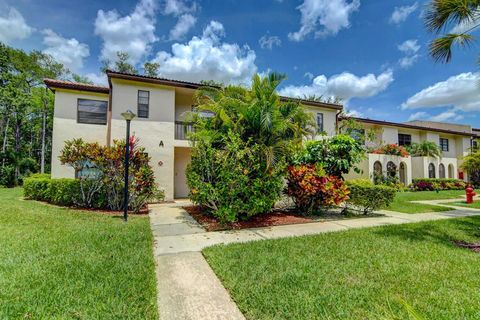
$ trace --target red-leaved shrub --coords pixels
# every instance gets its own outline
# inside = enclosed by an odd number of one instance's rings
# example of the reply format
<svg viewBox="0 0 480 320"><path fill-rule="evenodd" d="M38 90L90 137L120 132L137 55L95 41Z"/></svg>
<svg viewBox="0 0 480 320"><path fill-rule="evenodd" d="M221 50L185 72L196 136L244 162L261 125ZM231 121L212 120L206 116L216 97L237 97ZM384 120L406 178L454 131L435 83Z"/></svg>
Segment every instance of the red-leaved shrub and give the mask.
<svg viewBox="0 0 480 320"><path fill-rule="evenodd" d="M338 205L347 200L349 193L348 189L342 180L338 177L325 175L324 171L321 167L314 164L308 164L304 165L289 166L287 176L288 183L286 192L293 200L297 208L305 214L311 214L323 207Z"/></svg>

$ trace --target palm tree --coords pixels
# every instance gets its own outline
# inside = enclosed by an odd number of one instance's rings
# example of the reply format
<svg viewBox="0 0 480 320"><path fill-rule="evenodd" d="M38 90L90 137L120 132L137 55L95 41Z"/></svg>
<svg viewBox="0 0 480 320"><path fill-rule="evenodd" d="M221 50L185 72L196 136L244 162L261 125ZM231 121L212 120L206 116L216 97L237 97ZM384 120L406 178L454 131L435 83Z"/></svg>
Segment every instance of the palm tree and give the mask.
<svg viewBox="0 0 480 320"><path fill-rule="evenodd" d="M430 45L430 54L436 62L449 63L452 57L452 46L457 45L464 47L468 46L475 40L471 34L476 28L480 26L480 13L479 8L480 4L480 0L432 0L425 11L425 24L428 31L438 34L448 28L452 28L456 27L457 31L453 30L433 40Z"/></svg>
<svg viewBox="0 0 480 320"><path fill-rule="evenodd" d="M302 143L303 139L314 132L315 126L312 115L306 111L297 101L281 101L276 89L285 78L284 74L272 73L262 78L257 74L253 76L251 87L247 88L232 85L224 87L210 86L203 87L196 92L194 99L197 106L196 111L190 115L195 125L195 132L190 137L192 141L208 139L211 144L222 145L224 139L230 131L238 134L244 142L259 145L264 153L268 168L276 163L286 155L292 148ZM210 113L211 117L202 117L202 111Z"/></svg>
<svg viewBox="0 0 480 320"><path fill-rule="evenodd" d="M412 156L423 157L427 157L440 158L442 154L440 149L438 145L436 143L429 141L425 141L418 143L414 143L410 146L409 150Z"/></svg>

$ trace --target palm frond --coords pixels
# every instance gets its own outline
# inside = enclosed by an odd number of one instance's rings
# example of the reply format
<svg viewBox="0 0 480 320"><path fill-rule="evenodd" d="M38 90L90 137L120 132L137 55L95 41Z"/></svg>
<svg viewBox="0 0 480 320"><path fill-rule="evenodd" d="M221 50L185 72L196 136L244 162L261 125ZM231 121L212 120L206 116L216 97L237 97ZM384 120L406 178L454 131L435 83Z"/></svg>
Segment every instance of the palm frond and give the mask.
<svg viewBox="0 0 480 320"><path fill-rule="evenodd" d="M462 47L466 47L470 45L474 40L474 36L467 34L448 34L432 41L429 47L430 54L436 62L447 63L451 61L452 55L452 48L454 45L458 45Z"/></svg>
<svg viewBox="0 0 480 320"><path fill-rule="evenodd" d="M432 0L430 4L427 7L424 14L424 19L427 30L438 33L450 26L474 20L477 13L478 8L480 4L480 0Z"/></svg>

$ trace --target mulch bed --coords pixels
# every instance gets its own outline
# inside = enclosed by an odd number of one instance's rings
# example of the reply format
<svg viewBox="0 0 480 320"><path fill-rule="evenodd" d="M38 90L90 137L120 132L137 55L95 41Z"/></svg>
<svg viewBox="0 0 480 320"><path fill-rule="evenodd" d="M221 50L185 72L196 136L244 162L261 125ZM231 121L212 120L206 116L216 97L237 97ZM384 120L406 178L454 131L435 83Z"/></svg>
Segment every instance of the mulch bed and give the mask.
<svg viewBox="0 0 480 320"><path fill-rule="evenodd" d="M480 253L480 242L472 243L470 243L462 241L453 241L454 244L459 247L463 248L468 249L477 253Z"/></svg>
<svg viewBox="0 0 480 320"><path fill-rule="evenodd" d="M240 221L229 224L221 224L215 217L206 214L202 207L198 206L188 206L183 207L192 217L208 231L233 230L253 228L275 226L282 225L299 224L315 222L319 221L318 217L305 217L291 212L279 210L275 210L271 213L254 216L247 221Z"/></svg>

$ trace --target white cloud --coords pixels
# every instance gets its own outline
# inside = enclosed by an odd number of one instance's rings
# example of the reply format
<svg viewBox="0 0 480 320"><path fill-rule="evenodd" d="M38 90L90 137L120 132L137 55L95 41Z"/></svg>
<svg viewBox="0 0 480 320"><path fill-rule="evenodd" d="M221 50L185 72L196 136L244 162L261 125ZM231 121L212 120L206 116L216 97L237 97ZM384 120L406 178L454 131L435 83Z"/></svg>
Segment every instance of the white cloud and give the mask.
<svg viewBox="0 0 480 320"><path fill-rule="evenodd" d="M279 46L281 45L281 41L279 37L277 36L270 36L264 35L259 39L259 43L262 49L270 49L270 50L275 46Z"/></svg>
<svg viewBox="0 0 480 320"><path fill-rule="evenodd" d="M170 15L178 18L177 22L174 27L170 30L169 37L169 41L180 40L192 29L198 19L192 14L197 11L198 7L197 3L193 1L175 0L164 0L164 6L162 12L165 15Z"/></svg>
<svg viewBox="0 0 480 320"><path fill-rule="evenodd" d="M453 106L457 109L468 112L469 111L480 111L480 91L478 87L478 83L480 79L480 73L475 73L470 72L466 73L462 73L451 77L444 81L439 82L418 92L409 98L406 102L402 104L402 109L436 108L437 107L449 107Z"/></svg>
<svg viewBox="0 0 480 320"><path fill-rule="evenodd" d="M314 95L318 96L320 95L332 97L338 97L343 100L347 100L354 97L361 98L371 97L385 90L394 80L392 70L387 70L377 76L370 74L360 77L348 72L344 72L333 76L328 79L325 75L320 75L314 78L312 83L310 85L298 86L288 86L280 90L280 94L282 95L294 97L301 97Z"/></svg>
<svg viewBox="0 0 480 320"><path fill-rule="evenodd" d="M304 75L304 77L308 78L309 80L313 80L314 76L311 72L306 72Z"/></svg>
<svg viewBox="0 0 480 320"><path fill-rule="evenodd" d="M357 11L360 5L360 0L353 0L349 2L346 0L304 0L303 4L302 4L296 8L301 11L301 25L300 30L289 34L288 36L291 41L301 41L309 34L313 32L315 33L315 37L320 37L330 35L335 35L342 29L350 27L350 16L353 12Z"/></svg>
<svg viewBox="0 0 480 320"><path fill-rule="evenodd" d="M106 12L99 9L95 23L95 34L99 36L103 39L103 45L101 55L102 59L116 60L116 53L120 51L127 52L130 56L130 63L137 64L151 49L151 44L157 40L155 33L155 0L140 0L131 14L126 16L120 16L118 12L114 10Z"/></svg>
<svg viewBox="0 0 480 320"><path fill-rule="evenodd" d="M104 86L108 86L108 81L107 77L105 73L87 73L85 76L95 84L98 85Z"/></svg>
<svg viewBox="0 0 480 320"><path fill-rule="evenodd" d="M451 109L436 115L432 115L426 112L417 112L411 115L408 119L408 121L420 120L424 120L438 122L446 122L459 121L461 120L465 117L457 112L459 110Z"/></svg>
<svg viewBox="0 0 480 320"><path fill-rule="evenodd" d="M398 45L398 49L402 52L406 54L413 54L417 53L420 48L420 46L417 39L411 39L403 42L402 44Z"/></svg>
<svg viewBox="0 0 480 320"><path fill-rule="evenodd" d="M185 1L179 0L166 0L164 5L163 14L166 15L180 16L186 13L192 13L196 11L198 6L196 2L192 2L189 6Z"/></svg>
<svg viewBox="0 0 480 320"><path fill-rule="evenodd" d="M170 40L178 40L182 39L195 24L197 20L193 15L189 14L185 14L180 16L175 26L170 30L170 34L169 36Z"/></svg>
<svg viewBox="0 0 480 320"><path fill-rule="evenodd" d="M364 114L362 112L352 109L350 110L345 110L345 115L352 117L364 117Z"/></svg>
<svg viewBox="0 0 480 320"><path fill-rule="evenodd" d="M43 42L47 47L43 52L54 57L56 61L60 62L72 71L79 71L83 66L83 60L90 55L88 45L80 42L74 38L68 39L59 35L50 29L46 29L41 32L44 35Z"/></svg>
<svg viewBox="0 0 480 320"><path fill-rule="evenodd" d="M402 44L398 45L398 50L399 50L405 54L405 56L400 59L399 63L402 68L408 68L412 66L418 59L420 55L416 53L420 50L420 46L417 39L411 39L403 42Z"/></svg>
<svg viewBox="0 0 480 320"><path fill-rule="evenodd" d="M395 8L391 16L389 22L395 24L399 24L405 21L411 13L413 13L418 7L418 3L416 2L409 6L407 6L395 7Z"/></svg>
<svg viewBox="0 0 480 320"><path fill-rule="evenodd" d="M402 68L406 69L410 67L418 60L419 56L418 54L414 54L416 55L408 56L404 57L399 60L399 64Z"/></svg>
<svg viewBox="0 0 480 320"><path fill-rule="evenodd" d="M428 113L422 111L414 113L409 116L408 121L419 120L428 118L430 115Z"/></svg>
<svg viewBox="0 0 480 320"><path fill-rule="evenodd" d="M27 38L31 34L34 29L27 24L24 18L19 11L12 7L5 7L5 10L2 10L4 14L0 14L0 42L10 43L12 40L23 39Z"/></svg>
<svg viewBox="0 0 480 320"><path fill-rule="evenodd" d="M159 75L163 77L172 78L190 81L214 80L226 83L246 83L257 70L255 63L256 56L254 51L247 46L240 47L238 44L223 43L222 40L225 35L225 31L222 24L212 20L206 28L205 28L201 37L194 36L189 42L184 44L176 43L172 45L171 53L163 51L158 52L154 61L160 63Z"/></svg>

